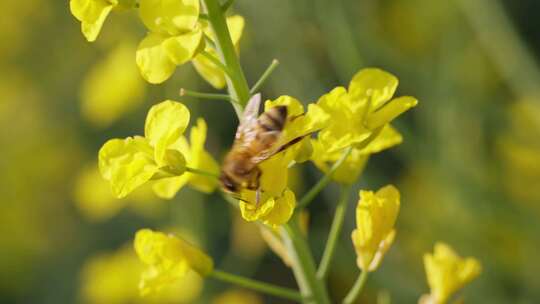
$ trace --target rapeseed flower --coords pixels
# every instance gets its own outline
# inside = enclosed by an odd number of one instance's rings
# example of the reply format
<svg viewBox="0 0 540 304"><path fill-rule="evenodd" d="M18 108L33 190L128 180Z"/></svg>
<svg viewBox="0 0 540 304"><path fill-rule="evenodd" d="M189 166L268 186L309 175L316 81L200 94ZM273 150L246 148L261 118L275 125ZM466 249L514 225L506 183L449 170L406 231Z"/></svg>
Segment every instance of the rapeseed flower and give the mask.
<svg viewBox="0 0 540 304"><path fill-rule="evenodd" d="M112 10L131 8L135 6L135 0L70 0L70 9L75 18L81 22L81 30L86 39L90 42L95 41L100 32L103 25L106 19Z"/></svg>
<svg viewBox="0 0 540 304"><path fill-rule="evenodd" d="M172 74L177 66L185 63L192 59L204 47L203 32L199 22L200 5L198 0L140 0L139 16L149 31L147 35L141 42L136 53L136 61L142 75L148 82L156 84L161 83L168 79Z"/></svg>
<svg viewBox="0 0 540 304"><path fill-rule="evenodd" d="M394 186L389 185L380 189L375 193L371 191L359 191L360 198L356 210L356 215L357 227L352 233L352 239L357 255L357 261L358 267L365 271L373 271L377 269L385 254L393 243L395 236L395 231L394 226L400 207L400 193Z"/></svg>
<svg viewBox="0 0 540 304"><path fill-rule="evenodd" d="M112 191L118 198L122 198L154 177L159 177L184 174L186 160L179 150L170 149L172 145L180 138L189 122L190 114L187 108L182 103L167 100L152 107L147 116L145 126L145 137L138 136L121 139L112 139L106 142L99 151L99 166L102 176L111 183ZM159 172L161 176L156 176Z"/></svg>
<svg viewBox="0 0 540 304"><path fill-rule="evenodd" d="M213 262L211 258L199 249L180 238L159 232L155 232L149 229L141 229L136 234L134 244L135 250L139 258L147 267L141 277L139 287L142 295L150 294L160 290L184 278L190 271L194 271L204 277L213 271Z"/></svg>
<svg viewBox="0 0 540 304"><path fill-rule="evenodd" d="M424 262L428 284L430 288L430 295L422 297L422 303L431 304L442 304L446 303L450 297L479 275L481 271L481 266L478 260L471 258L462 258L456 254L451 247L444 243L436 243L433 254L428 253L424 255Z"/></svg>

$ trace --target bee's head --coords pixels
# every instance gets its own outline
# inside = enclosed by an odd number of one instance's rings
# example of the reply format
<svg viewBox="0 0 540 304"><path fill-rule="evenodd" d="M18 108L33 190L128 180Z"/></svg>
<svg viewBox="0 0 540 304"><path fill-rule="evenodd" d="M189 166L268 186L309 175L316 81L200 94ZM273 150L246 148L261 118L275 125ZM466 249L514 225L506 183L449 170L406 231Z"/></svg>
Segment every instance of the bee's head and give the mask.
<svg viewBox="0 0 540 304"><path fill-rule="evenodd" d="M224 172L223 171L219 179L221 183L223 189L228 192L236 192L239 190L239 186L236 181L227 174Z"/></svg>

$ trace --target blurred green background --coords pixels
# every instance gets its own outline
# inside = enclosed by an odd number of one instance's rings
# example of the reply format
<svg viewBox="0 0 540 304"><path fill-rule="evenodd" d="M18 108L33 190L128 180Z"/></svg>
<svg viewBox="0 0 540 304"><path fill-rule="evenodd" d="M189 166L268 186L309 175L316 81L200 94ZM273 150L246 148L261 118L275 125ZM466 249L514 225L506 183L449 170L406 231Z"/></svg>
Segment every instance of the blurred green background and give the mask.
<svg viewBox="0 0 540 304"><path fill-rule="evenodd" d="M274 57L281 63L262 91L267 99L286 94L310 103L335 86L347 84L352 75L362 67L377 66L394 73L401 80L397 95L414 95L421 104L398 120L397 127L405 135L403 145L372 157L363 177L354 187L372 190L389 183L396 184L402 193L402 206L397 225L397 240L378 271L371 276L360 303L373 303L389 295L393 303L415 303L421 294L428 292L421 255L432 250L435 241L446 241L462 255L477 257L485 270L463 293L467 303L540 303L540 224L540 71L536 60L540 55L540 2L535 0L510 1L490 0L360 0L237 0L233 10L247 18L240 54L248 80L253 83ZM193 117L203 116L209 124L208 150L220 160L230 144L237 122L230 106L224 102L178 97L180 87L201 91L213 91L188 64L178 69L172 79L161 85L148 85L141 79L134 63L134 48L145 32L134 11L110 15L97 42L89 45L80 33L80 25L70 13L68 1L0 1L0 129L0 303L285 303L273 298L242 293L222 295L231 286L192 277L162 298L140 300L136 296L138 263L129 247L135 231L144 227L175 231L206 249L222 269L295 288L292 272L263 243L255 226L243 223L217 192L209 197L185 188L171 201L160 201L143 190L120 202L111 198L106 185L96 175L97 150L109 138L143 134L144 117L152 104L167 99L180 100L189 106ZM345 294L358 273L349 234L355 226L352 202L330 278L331 294L337 300ZM311 205L309 239L316 258L320 257L338 195L332 186ZM310 163L294 174L298 193L303 192L322 175Z"/></svg>

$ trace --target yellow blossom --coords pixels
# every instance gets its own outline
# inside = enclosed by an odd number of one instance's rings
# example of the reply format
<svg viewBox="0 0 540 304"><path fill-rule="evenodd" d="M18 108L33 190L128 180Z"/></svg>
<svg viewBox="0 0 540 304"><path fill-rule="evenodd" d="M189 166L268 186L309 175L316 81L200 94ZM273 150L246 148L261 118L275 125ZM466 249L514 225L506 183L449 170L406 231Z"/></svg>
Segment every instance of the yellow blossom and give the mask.
<svg viewBox="0 0 540 304"><path fill-rule="evenodd" d="M159 232L155 232L149 229L142 229L137 232L134 243L135 251L142 262L148 266L142 275L139 287L142 295L153 293L185 277L190 270L197 272L200 276L207 276L213 269L213 263L212 259L199 249L180 238Z"/></svg>
<svg viewBox="0 0 540 304"><path fill-rule="evenodd" d="M207 123L201 117L197 121L197 125L191 128L190 136L191 146L185 137L181 136L170 148L180 151L186 160L186 165L190 168L198 169L215 175L219 175L219 165L204 147L206 141L207 131ZM206 193L210 193L214 191L218 185L218 179L208 176L187 172L181 175L162 179L154 183L153 187L155 192L159 197L169 199L173 197L183 186L187 184L199 191Z"/></svg>
<svg viewBox="0 0 540 304"><path fill-rule="evenodd" d="M371 154L377 153L384 150L401 143L402 139L401 134L391 126L387 124L381 131L366 147L352 147L352 151L349 155L333 174L332 178L340 183L350 184L354 183L362 172ZM342 157L343 151L338 151L330 152L326 150L320 139L312 139L311 142L313 150L311 161L322 171L327 173L335 162Z"/></svg>
<svg viewBox="0 0 540 304"><path fill-rule="evenodd" d="M203 285L203 280L199 275L191 271L187 273L185 277L159 291L158 293L152 294L141 298L138 286L141 274L144 270L144 266L137 257L131 246L125 246L114 252L102 253L92 257L84 263L81 273L81 296L85 303L94 304L100 304L104 303L113 304L119 304L138 303L145 304L154 303L158 304L171 303L192 303L200 295Z"/></svg>
<svg viewBox="0 0 540 304"><path fill-rule="evenodd" d="M107 127L116 120L123 114L137 106L142 102L145 91L145 83L139 74L136 66L132 58L135 51L136 47L127 41L119 46L101 62L96 65L85 78L81 92L81 110L84 117L93 124L99 127Z"/></svg>
<svg viewBox="0 0 540 304"><path fill-rule="evenodd" d="M442 243L436 243L433 254L428 253L424 255L424 263L429 287L431 291L427 302L435 304L444 304L456 292L479 275L481 271L481 266L478 260L471 258L462 258L455 253L449 245Z"/></svg>
<svg viewBox="0 0 540 304"><path fill-rule="evenodd" d="M374 68L367 68L358 72L350 82L348 90L343 87L338 87L320 98L318 103L331 117L329 126L320 132L319 139L327 152L331 153L342 149L348 146L360 144L379 128L389 123L395 118L417 104L417 100L412 97L401 97L391 100L398 84L397 78L391 74L382 70Z"/></svg>
<svg viewBox="0 0 540 304"><path fill-rule="evenodd" d="M185 160L180 151L170 148L180 138L189 122L190 115L188 110L182 103L167 100L152 107L147 116L145 126L145 137L136 136L123 139L113 139L106 142L99 151L99 166L102 176L111 183L112 191L118 198L122 198L154 177L158 173L166 176L183 174L185 170Z"/></svg>
<svg viewBox="0 0 540 304"><path fill-rule="evenodd" d="M141 19L145 25L150 31L147 35L141 42L136 53L136 62L140 70L142 75L148 82L156 84L164 81L170 77L177 66L185 63L192 59L199 51L203 42L203 33L201 27L198 22L200 8L198 0L141 0L139 10Z"/></svg>
<svg viewBox="0 0 540 304"><path fill-rule="evenodd" d="M226 83L224 71L205 56L198 54L193 60L192 62L196 70L207 82L217 89L222 89ZM245 22L243 16L238 15L227 17L226 21L230 33L233 44L237 52L239 48L239 42L241 38ZM200 21L204 32L211 40L215 41L214 34L207 23ZM218 58L217 50L209 44L206 44L205 51L216 58Z"/></svg>
<svg viewBox="0 0 540 304"><path fill-rule="evenodd" d="M113 9L130 8L134 6L135 0L70 0L70 10L74 17L81 22L81 30L86 39L90 42L95 41L108 15Z"/></svg>
<svg viewBox="0 0 540 304"><path fill-rule="evenodd" d="M395 236L394 225L399 211L400 203L400 195L398 190L391 184L380 189L375 194L371 191L359 191L360 198L356 210L356 215L357 227L352 233L352 239L357 255L357 265L364 271L374 271L379 265L385 254L392 244Z"/></svg>

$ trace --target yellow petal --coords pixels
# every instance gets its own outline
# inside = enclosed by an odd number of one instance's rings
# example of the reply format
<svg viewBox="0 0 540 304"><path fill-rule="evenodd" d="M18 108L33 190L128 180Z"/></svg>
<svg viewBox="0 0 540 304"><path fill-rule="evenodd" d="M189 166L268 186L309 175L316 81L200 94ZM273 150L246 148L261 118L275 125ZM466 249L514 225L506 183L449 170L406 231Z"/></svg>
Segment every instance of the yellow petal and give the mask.
<svg viewBox="0 0 540 304"><path fill-rule="evenodd" d="M370 114L366 121L366 125L369 129L373 130L390 122L398 116L413 107L417 105L418 101L413 97L406 96L394 99L388 103L378 110Z"/></svg>
<svg viewBox="0 0 540 304"><path fill-rule="evenodd" d="M296 199L294 194L290 189L286 189L282 196L277 198L275 201L274 207L267 214L262 217L263 223L272 227L275 228L284 224L288 222L292 215L296 206Z"/></svg>
<svg viewBox="0 0 540 304"><path fill-rule="evenodd" d="M190 134L191 148L189 164L190 167L218 175L220 170L219 164L217 162L204 147L206 142L207 130L206 122L202 118L198 118L196 126L192 127ZM216 178L199 174L188 173L190 186L201 192L210 193L216 189L218 185L218 181Z"/></svg>
<svg viewBox="0 0 540 304"><path fill-rule="evenodd" d="M245 21L243 17L239 15L234 15L226 18L228 19L226 20L227 24L233 44L237 49L238 52L238 45L240 40L242 36L243 30L245 25Z"/></svg>
<svg viewBox="0 0 540 304"><path fill-rule="evenodd" d="M353 230L352 238L358 258L358 265L365 271L372 271L376 269L385 253L393 241L395 232L393 228L399 211L400 201L399 191L394 186L390 185L380 189L375 194L371 191L360 191L360 198L356 210L356 215L357 229Z"/></svg>
<svg viewBox="0 0 540 304"><path fill-rule="evenodd" d="M371 98L370 110L375 110L377 109L389 100L393 95L398 85L398 79L393 75L387 72L377 68L367 68L361 70L356 74L353 77L349 85L348 91L352 99L363 100Z"/></svg>
<svg viewBox="0 0 540 304"><path fill-rule="evenodd" d="M189 177L187 173L180 176L171 177L169 178L165 178L155 181L152 187L155 194L159 197L163 199L172 199L181 189L189 181Z"/></svg>
<svg viewBox="0 0 540 304"><path fill-rule="evenodd" d="M390 125L386 125L382 130L378 136L364 148L360 150L360 153L366 155L377 153L401 143L403 139L400 133L394 128Z"/></svg>
<svg viewBox="0 0 540 304"><path fill-rule="evenodd" d="M213 263L212 259L199 249L180 238L159 232L155 232L149 229L141 229L136 234L134 244L135 250L140 260L148 266L147 270L143 274L141 282L141 294L150 293L156 291L181 279L185 276L190 269L195 271L203 276L209 274L213 268Z"/></svg>
<svg viewBox="0 0 540 304"><path fill-rule="evenodd" d="M216 65L211 61L204 56L199 54L194 58L192 62L197 72L212 86L217 89L221 89L225 87L226 83L225 75L221 68ZM217 55L213 49L207 49L207 52L215 56Z"/></svg>
<svg viewBox="0 0 540 304"><path fill-rule="evenodd" d="M177 35L183 32L190 31L196 27L199 16L199 0L140 0L140 5L139 9L140 17L143 22L148 29L153 32L171 35Z"/></svg>
<svg viewBox="0 0 540 304"><path fill-rule="evenodd" d="M136 63L144 79L151 83L156 84L161 83L168 79L173 73L176 67L176 65L170 57L163 45L166 40L171 37L157 33L149 33L140 43L136 52Z"/></svg>
<svg viewBox="0 0 540 304"><path fill-rule="evenodd" d="M480 274L481 270L481 265L475 258L462 258L457 255L451 247L443 243L436 243L433 254L424 254L424 262L428 283L431 290L431 296L435 299L437 303L444 303L456 292Z"/></svg>
<svg viewBox="0 0 540 304"><path fill-rule="evenodd" d="M166 39L163 43L163 47L166 53L171 60L174 64L179 65L183 64L187 62L193 58L200 47L202 40L202 30L196 30L182 34Z"/></svg>
<svg viewBox="0 0 540 304"><path fill-rule="evenodd" d="M102 176L111 183L113 193L116 197L120 198L124 197L131 192L151 179L154 174L159 170L153 160L152 150L147 141L141 137L130 138L123 139L114 139L110 140L103 145L99 152L99 166Z"/></svg>
<svg viewBox="0 0 540 304"><path fill-rule="evenodd" d="M249 203L242 201L239 202L239 206L241 213L242 217L247 221L256 221L262 218L268 214L274 207L276 202L275 199L268 199L258 203L258 205L256 204Z"/></svg>
<svg viewBox="0 0 540 304"><path fill-rule="evenodd" d="M174 143L178 140L185 130L189 122L190 116L189 110L181 103L169 100L166 100L152 107L148 113L145 125L145 136L148 140L151 146L154 147L155 162L160 166L167 165L165 158L166 150Z"/></svg>
<svg viewBox="0 0 540 304"><path fill-rule="evenodd" d="M113 3L103 0L70 0L70 9L72 13L81 23L81 30L86 39L90 42L95 41L108 15L117 4L118 3Z"/></svg>

